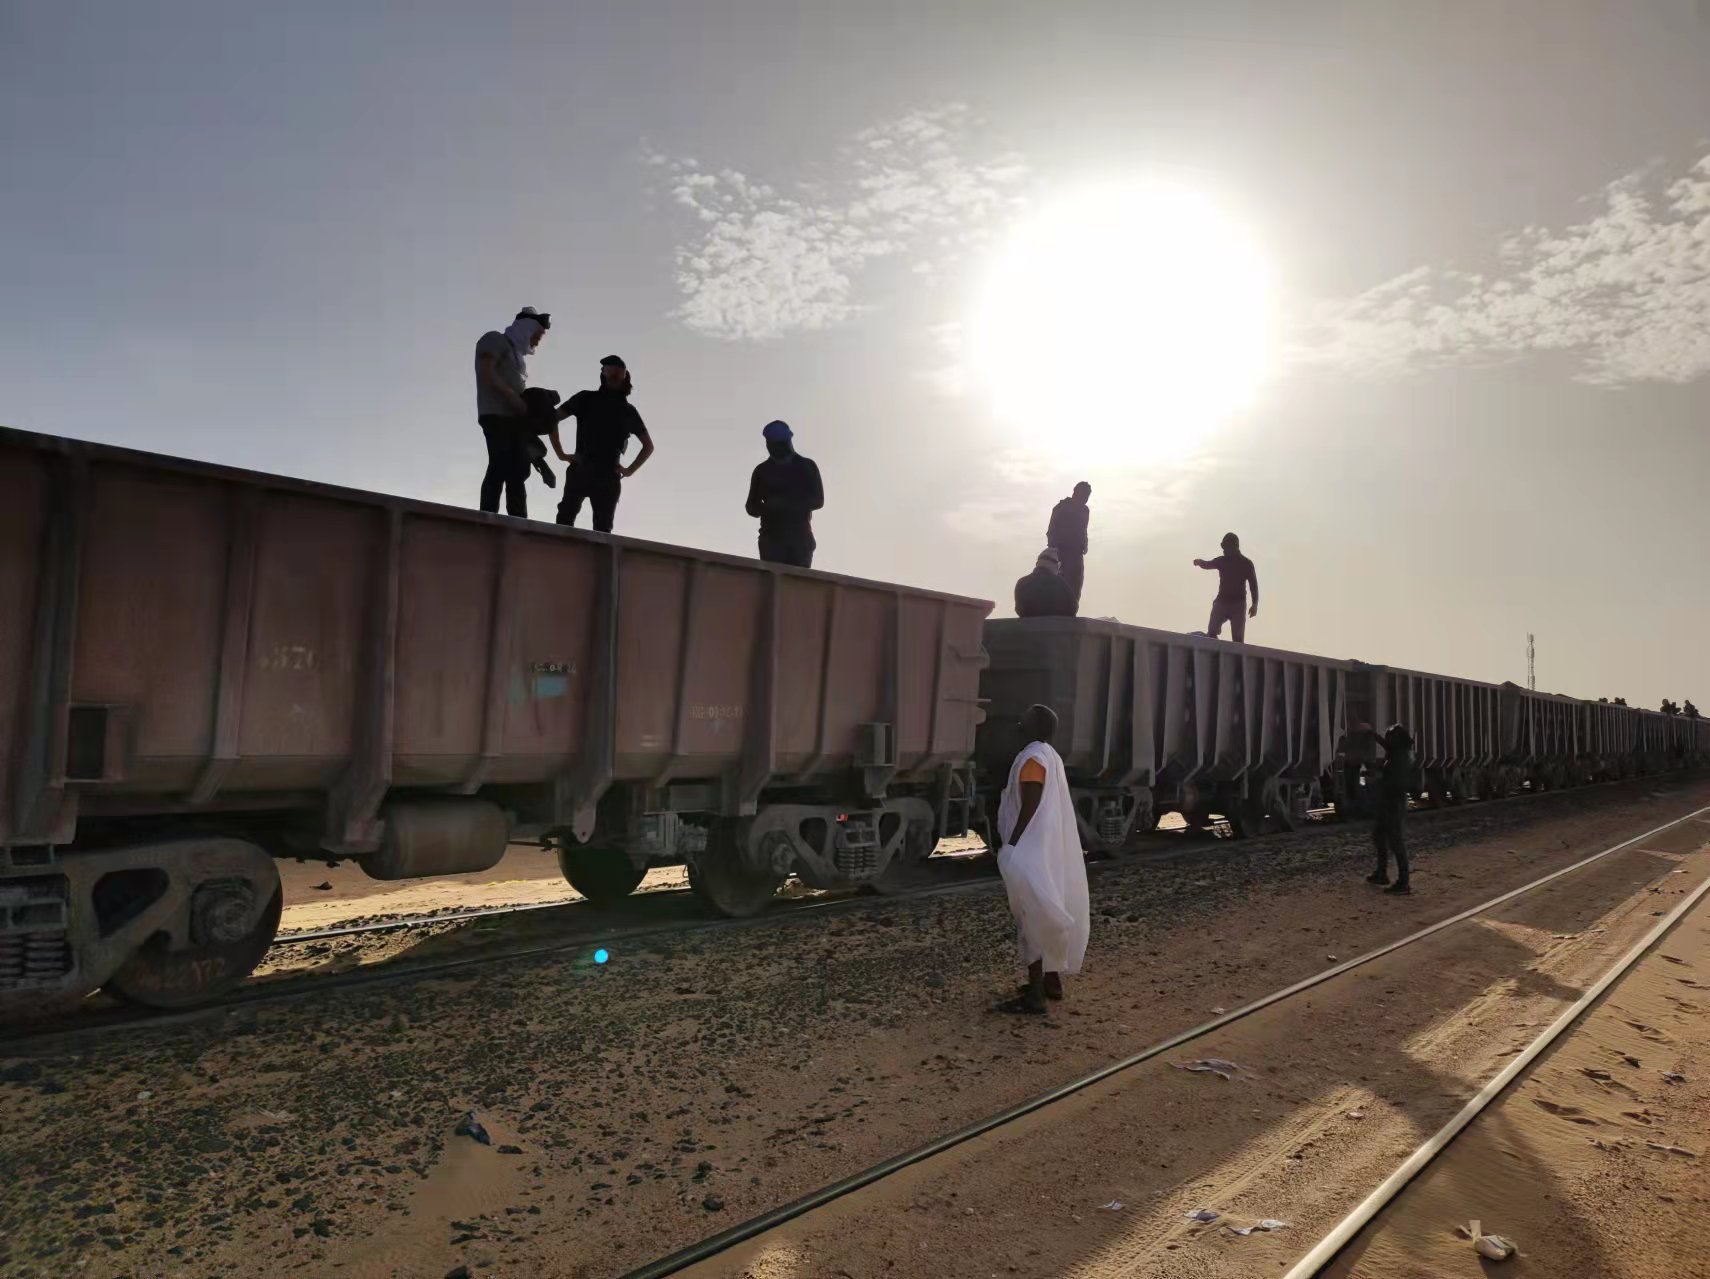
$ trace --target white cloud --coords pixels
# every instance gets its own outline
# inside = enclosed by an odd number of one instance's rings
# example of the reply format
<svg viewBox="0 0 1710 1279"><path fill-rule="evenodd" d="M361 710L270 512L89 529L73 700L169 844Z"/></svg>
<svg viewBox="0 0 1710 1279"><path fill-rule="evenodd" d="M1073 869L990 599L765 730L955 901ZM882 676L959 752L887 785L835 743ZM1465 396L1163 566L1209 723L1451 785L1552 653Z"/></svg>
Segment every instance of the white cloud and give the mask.
<svg viewBox="0 0 1710 1279"><path fill-rule="evenodd" d="M982 159L967 156L977 123L966 106L955 104L911 114L856 134L840 151L832 175L818 185L797 184L787 193L732 169L713 171L692 160L650 155L648 163L665 170L671 200L695 218L699 234L675 251L676 278L684 300L674 315L692 328L721 338L760 340L835 325L859 309L855 291L863 269L876 259L903 258L914 273L930 276L982 238L996 216L1015 202L1028 170L1016 157L995 154Z"/></svg>
<svg viewBox="0 0 1710 1279"><path fill-rule="evenodd" d="M1487 272L1418 267L1349 299L1320 306L1300 324L1290 353L1294 362L1386 374L1439 365L1506 362L1530 353L1560 352L1578 356L1580 380L1611 388L1641 381L1688 382L1710 372L1710 155L1673 181L1659 182L1653 172L1636 172L1606 186L1597 198L1601 209L1586 221L1558 230L1530 226L1501 243Z"/></svg>

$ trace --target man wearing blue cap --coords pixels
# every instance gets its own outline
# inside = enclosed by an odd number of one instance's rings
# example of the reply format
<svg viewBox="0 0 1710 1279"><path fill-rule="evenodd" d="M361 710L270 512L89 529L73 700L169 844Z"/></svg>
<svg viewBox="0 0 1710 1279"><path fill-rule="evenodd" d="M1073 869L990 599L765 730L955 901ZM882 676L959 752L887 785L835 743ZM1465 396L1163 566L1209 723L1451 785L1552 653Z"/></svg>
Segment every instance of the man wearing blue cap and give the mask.
<svg viewBox="0 0 1710 1279"><path fill-rule="evenodd" d="M816 543L811 529L812 513L824 506L824 495L820 474L814 462L794 451L792 430L784 421L776 420L762 428L769 457L753 470L746 506L747 515L760 519L758 550L761 561L811 569Z"/></svg>

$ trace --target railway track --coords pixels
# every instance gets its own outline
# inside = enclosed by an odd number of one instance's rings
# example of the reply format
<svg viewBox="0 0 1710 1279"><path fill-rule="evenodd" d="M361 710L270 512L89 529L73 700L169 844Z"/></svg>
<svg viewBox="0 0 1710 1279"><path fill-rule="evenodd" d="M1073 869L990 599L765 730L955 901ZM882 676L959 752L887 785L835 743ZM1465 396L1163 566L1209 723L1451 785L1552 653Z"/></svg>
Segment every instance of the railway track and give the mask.
<svg viewBox="0 0 1710 1279"><path fill-rule="evenodd" d="M1449 1147L1450 1143L1527 1072L1538 1058L1580 1022L1609 989L1649 954L1710 891L1710 879L1704 880L1660 920L1593 983L1576 1002L1566 1009L1436 1132L1426 1139L1376 1188L1329 1231L1284 1275L1283 1279L1315 1279L1380 1211Z"/></svg>
<svg viewBox="0 0 1710 1279"><path fill-rule="evenodd" d="M258 976L229 994L189 1009L165 1011L116 1006L96 1007L8 1027L7 1049L14 1052L29 1052L75 1040L101 1038L131 1031L189 1026L261 1006L276 1005L349 990L401 984L455 975L500 963L534 962L658 938L700 935L810 919L825 915L886 909L888 903L1002 890L994 872L951 884L928 884L888 896L853 893L794 901L779 899L771 909L750 917L677 919L664 923L609 924L524 946L498 947L478 953L367 965L341 972ZM1221 837L1187 838L1175 831L1147 835L1139 851L1091 863L1094 875L1118 868L1202 860L1209 855L1243 855L1312 842L1316 832L1310 827L1237 841L1227 837L1227 823ZM274 948L441 927L579 905L574 899L385 919L289 933L276 939ZM1502 799L1443 806L1418 805L1420 818L1433 820L1519 806L1525 801L1584 794L1604 789L1656 784L1670 779L1661 776L1599 783L1567 790L1528 792ZM687 889L658 889L634 899L684 900L691 895ZM1332 825L1333 808L1309 812L1311 826ZM1200 1029L1204 1034L1227 1021L1218 1021ZM955 854L973 861L979 854Z"/></svg>
<svg viewBox="0 0 1710 1279"><path fill-rule="evenodd" d="M273 948L476 921L582 904L585 899L573 897L544 902L474 908L378 919L330 927L283 932L274 940ZM1115 862L1170 860L1207 851L1207 845L1199 842L1186 849L1168 846L1185 837L1175 829L1143 836L1137 850L1104 859ZM1410 810L1419 816L1451 813L1496 804L1509 805L1549 795L1561 796L1561 791L1522 792L1499 800L1478 800L1468 804L1433 805L1428 802L1410 801ZM1335 808L1328 806L1307 810L1307 826L1295 831L1276 832L1248 842L1248 846L1310 833L1316 827L1335 824ZM1233 833L1227 818L1215 818L1200 833L1218 841L1232 838ZM675 887L636 894L631 900L687 898L692 890ZM1573 788L1577 793L1629 785L1649 779L1623 779ZM972 860L985 855L982 850L940 855L933 860L939 862L965 858Z"/></svg>
<svg viewBox="0 0 1710 1279"><path fill-rule="evenodd" d="M1050 1107L1163 1054L1192 1043L1241 1020L1563 879L1710 811L1704 805L1356 957L1332 965L1315 974L1095 1070L1058 1088L1011 1106L911 1150L892 1156L753 1218L626 1272L621 1279L662 1279L712 1259L811 1212L873 1186L891 1176ZM1479 1092L1449 1123L1416 1149L1379 1187L1303 1255L1284 1279L1305 1279L1318 1274L1361 1228L1551 1045L1595 1004L1598 998L1671 930L1710 890L1708 878L1663 917L1569 1008Z"/></svg>

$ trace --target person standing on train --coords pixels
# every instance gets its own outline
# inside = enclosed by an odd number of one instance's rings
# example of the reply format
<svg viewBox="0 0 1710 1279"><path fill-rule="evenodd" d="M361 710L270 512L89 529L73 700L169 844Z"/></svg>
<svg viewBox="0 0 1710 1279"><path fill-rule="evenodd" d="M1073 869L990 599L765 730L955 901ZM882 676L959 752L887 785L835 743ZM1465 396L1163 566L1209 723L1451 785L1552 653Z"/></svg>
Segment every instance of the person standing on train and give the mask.
<svg viewBox="0 0 1710 1279"><path fill-rule="evenodd" d="M1071 589L1078 609L1084 582L1084 561L1088 548L1089 502L1092 489L1090 483L1083 481L1076 484L1070 496L1059 501L1052 510L1047 530L1047 546L1057 551L1062 578Z"/></svg>
<svg viewBox="0 0 1710 1279"><path fill-rule="evenodd" d="M575 453L565 454L556 423L551 430L551 443L556 455L569 464L564 491L557 512L557 524L573 526L585 500L589 503L594 530L611 533L623 479L631 477L653 455L655 448L645 424L629 399L634 386L625 362L615 354L602 358L599 388L576 392L557 409L557 419L576 418ZM622 458L632 436L640 441L641 449L633 464L622 466Z"/></svg>
<svg viewBox="0 0 1710 1279"><path fill-rule="evenodd" d="M1373 840L1377 861L1373 874L1368 877L1368 882L1386 886L1387 894L1410 895L1410 867L1405 841L1404 825L1412 784L1414 740L1404 725L1397 723L1380 739L1385 753L1377 786L1376 819L1373 830ZM1397 876L1393 884L1389 880L1388 865L1392 853L1396 862Z"/></svg>
<svg viewBox="0 0 1710 1279"><path fill-rule="evenodd" d="M996 1005L993 1011L1038 1015L1047 1011L1047 999L1063 999L1063 976L1079 973L1090 934L1090 907L1085 861L1072 799L1062 760L1051 744L1059 720L1049 707L1034 704L1024 713L1018 726L1024 746L1012 764L1000 804L996 835L1002 842L997 861L1017 927L1021 963L1026 967L1027 979L1019 994Z"/></svg>
<svg viewBox="0 0 1710 1279"><path fill-rule="evenodd" d="M792 428L779 419L765 425L762 432L769 457L753 469L746 504L747 515L759 519L758 552L761 561L811 569L816 546L812 528L812 514L824 506L824 490L816 463L794 451Z"/></svg>
<svg viewBox="0 0 1710 1279"><path fill-rule="evenodd" d="M1018 618L1043 617L1074 617L1077 612L1077 602L1071 588L1061 575L1057 550L1047 547L1037 558L1035 568L1016 582L1014 589L1014 608Z"/></svg>
<svg viewBox="0 0 1710 1279"><path fill-rule="evenodd" d="M536 419L536 407L526 400L527 357L537 349L551 323L551 315L525 306L504 331L489 331L478 340L475 350L478 421L485 438L489 462L480 487L480 510L496 514L502 489L509 516L527 518L526 482L531 462L551 488L556 482L537 440L540 432L547 428Z"/></svg>
<svg viewBox="0 0 1710 1279"><path fill-rule="evenodd" d="M1223 554L1213 560L1195 559L1192 564L1198 568L1217 571L1220 577L1218 593L1214 601L1206 634L1219 639L1224 621L1229 621L1233 642L1244 643L1245 619L1257 616L1259 595L1255 569L1251 560L1240 553L1238 536L1231 532L1225 534L1221 543ZM1250 586L1252 602L1249 610L1246 606L1246 591Z"/></svg>

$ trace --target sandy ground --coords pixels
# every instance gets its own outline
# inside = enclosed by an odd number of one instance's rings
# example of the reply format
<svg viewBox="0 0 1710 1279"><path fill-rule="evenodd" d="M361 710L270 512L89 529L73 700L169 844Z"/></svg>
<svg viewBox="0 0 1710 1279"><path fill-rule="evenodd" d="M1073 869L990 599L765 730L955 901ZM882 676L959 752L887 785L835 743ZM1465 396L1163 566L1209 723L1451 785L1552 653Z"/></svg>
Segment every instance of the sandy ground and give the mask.
<svg viewBox="0 0 1710 1279"><path fill-rule="evenodd" d="M1522 1254L1499 1269L1512 1276L1597 1276L1601 1279L1702 1279L1710 1274L1710 1249L1703 1238L1710 1213L1710 903L1701 902L1668 937L1466 1131L1324 1273L1337 1279L1470 1279L1496 1271L1454 1229L1472 1219L1519 1244Z"/></svg>
<svg viewBox="0 0 1710 1279"><path fill-rule="evenodd" d="M533 845L512 844L496 867L476 874L403 881L377 881L368 876L357 861L280 860L279 864L284 900L280 929L285 934L378 920L429 915L464 909L583 901L560 873L556 852ZM635 894L687 889L687 873L682 865L651 869ZM976 837L943 841L938 850L940 854L964 854L983 847Z"/></svg>
<svg viewBox="0 0 1710 1279"><path fill-rule="evenodd" d="M1276 844L1222 844L1179 864L1123 863L1094 877L1095 930L1088 968L1050 1019L1007 1019L984 1011L1016 979L1008 911L998 891L878 902L868 911L643 940L599 968L579 955L230 1014L219 1020L38 1059L0 1058L0 1272L22 1276L274 1275L443 1276L463 1264L479 1275L602 1277L626 1269L1233 1006L1622 838L1710 801L1710 782L1578 792L1451 814L1415 826L1417 896L1391 900L1366 889L1366 833L1354 828ZM1255 1073L1236 1082L1172 1071L1164 1078L1212 1108L1096 1134L1073 1173L1072 1214L1027 1214L1027 1247L1085 1222L1126 1230L1141 1218L1097 1209L1111 1200L1148 1205L1143 1192L1196 1194L1296 1137L1336 1149L1297 1125L1332 1098L1411 1139L1413 1104L1463 1089L1452 1044L1416 1063L1397 1048L1489 989L1549 1000L1579 976L1570 963L1615 906L1656 885L1659 903L1677 890L1678 853L1622 853L1552 904L1540 903L1411 969L1362 980L1366 997L1326 1019L1340 1039L1302 1043L1298 1020L1214 1045ZM896 1217L841 1243L849 1274L1061 1273L980 1227L930 1251L914 1247L902 1227L952 1213L937 1207ZM1012 1187L994 1181L968 1204L978 1214L1017 1204ZM1107 1194L1090 1153L1133 1163ZM485 1146L453 1132L471 1109L493 1137ZM1486 1037L1516 1036L1511 1005L1500 1003ZM1376 1167L1325 1163L1345 1183ZM1224 1194L1230 1212L1271 1207ZM836 1274L812 1257L791 1274ZM1533 971L1562 947L1561 967ZM1266 1249L1284 1236L1238 1242Z"/></svg>
<svg viewBox="0 0 1710 1279"><path fill-rule="evenodd" d="M1710 873L1710 856L1672 853L1710 843L1710 827L1693 822L1689 830L1604 863L1235 1024L1179 1053L1172 1053L809 1216L688 1274L780 1279L830 1275L1142 1277L1213 1276L1228 1279L1272 1272L1294 1260L1456 1109L1654 922L1651 911ZM1594 1232L1580 1231L1581 1268L1540 1273L1610 1276ZM1548 1164L1509 1168L1545 1196L1556 1179ZM1237 1063L1232 1080L1180 1068L1202 1057ZM1273 1232L1232 1233L1267 1220L1287 1223ZM1202 1209L1219 1215L1204 1224L1188 1216ZM1362 1275L1397 1274L1379 1264Z"/></svg>
<svg viewBox="0 0 1710 1279"><path fill-rule="evenodd" d="M374 919L429 914L470 908L581 900L560 873L555 852L529 845L511 845L498 865L488 871L467 875L419 880L386 882L370 879L357 862L279 861L284 901L280 927L282 932L318 929ZM640 891L687 884L681 867L652 871Z"/></svg>

